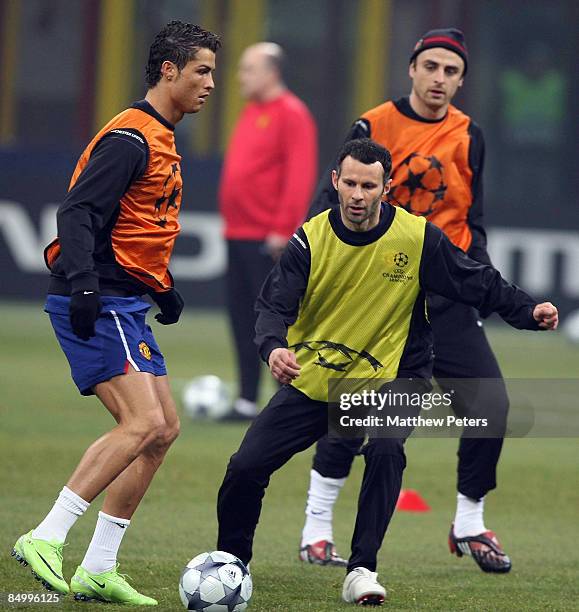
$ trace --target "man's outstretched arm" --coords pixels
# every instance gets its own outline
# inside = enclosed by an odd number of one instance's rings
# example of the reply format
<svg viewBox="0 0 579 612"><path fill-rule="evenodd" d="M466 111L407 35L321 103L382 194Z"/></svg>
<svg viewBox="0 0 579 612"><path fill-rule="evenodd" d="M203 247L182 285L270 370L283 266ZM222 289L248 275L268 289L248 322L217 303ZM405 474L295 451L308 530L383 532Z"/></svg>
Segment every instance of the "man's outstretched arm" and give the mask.
<svg viewBox="0 0 579 612"><path fill-rule="evenodd" d="M426 290L477 308L484 318L495 311L509 324L518 329L538 330L543 329L556 329L558 322L558 311L550 302L540 304L517 286L506 281L494 267L473 260L451 242L442 231L431 223L426 224L424 250L420 271L421 286Z"/></svg>

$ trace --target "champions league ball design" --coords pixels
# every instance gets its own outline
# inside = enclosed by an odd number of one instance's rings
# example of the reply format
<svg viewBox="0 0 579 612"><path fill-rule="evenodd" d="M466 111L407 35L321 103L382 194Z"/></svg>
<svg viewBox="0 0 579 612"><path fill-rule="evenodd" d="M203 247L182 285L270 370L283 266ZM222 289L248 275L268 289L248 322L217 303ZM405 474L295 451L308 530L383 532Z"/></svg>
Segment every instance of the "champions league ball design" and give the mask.
<svg viewBox="0 0 579 612"><path fill-rule="evenodd" d="M444 200L447 189L445 182L443 164L434 156L424 156L417 153L412 153L402 162L397 170L397 174L404 179L394 186L389 196L391 202L418 216L429 216Z"/></svg>
<svg viewBox="0 0 579 612"><path fill-rule="evenodd" d="M245 565L236 556L220 551L202 553L191 560L183 570L179 583L179 591L182 603L186 609L190 610L210 612L241 612L246 609L252 594L252 579Z"/></svg>

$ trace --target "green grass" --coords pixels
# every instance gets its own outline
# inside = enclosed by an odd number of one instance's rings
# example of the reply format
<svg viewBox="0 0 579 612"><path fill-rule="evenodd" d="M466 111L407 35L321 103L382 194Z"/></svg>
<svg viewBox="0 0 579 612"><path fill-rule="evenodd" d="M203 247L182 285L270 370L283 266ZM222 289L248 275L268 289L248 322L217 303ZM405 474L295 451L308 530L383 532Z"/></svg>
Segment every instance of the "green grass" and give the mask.
<svg viewBox="0 0 579 612"><path fill-rule="evenodd" d="M483 575L470 559L451 557L446 547L447 530L454 511L456 440L412 438L407 445L408 465L403 486L419 490L433 509L425 514L396 513L380 555L379 573L390 594L385 608L393 610L579 610L579 486L579 455L577 439L507 439L500 466L498 490L487 497L486 525L497 530L515 566L510 576ZM80 398L69 379L66 361L55 341L48 322L38 305L0 305L0 421L0 551L0 592L30 592L38 589L28 570L20 567L8 555L17 536L40 522L86 447L112 423L96 400ZM184 421L182 432L137 513L121 550L122 569L134 577L136 586L159 600L161 610L179 610L177 581L182 566L197 553L214 548L216 533L215 500L228 458L240 442L244 426ZM257 533L252 568L255 592L250 609L257 611L332 611L350 608L339 600L344 571L300 565L297 554L311 459L311 450L296 457L273 477ZM227 326L221 313L189 313L177 327L155 328L177 390L182 381L201 374L214 373L231 382L234 378ZM525 377L574 377L579 370L579 349L566 343L560 335L516 332L501 327L490 331L491 339L506 375ZM363 462L358 461L335 509L335 536L340 550L347 555ZM99 505L98 499L71 532L65 554L65 574L69 576L81 559L91 536ZM80 609L70 598L53 607L59 610ZM265 394L273 388L269 381Z"/></svg>

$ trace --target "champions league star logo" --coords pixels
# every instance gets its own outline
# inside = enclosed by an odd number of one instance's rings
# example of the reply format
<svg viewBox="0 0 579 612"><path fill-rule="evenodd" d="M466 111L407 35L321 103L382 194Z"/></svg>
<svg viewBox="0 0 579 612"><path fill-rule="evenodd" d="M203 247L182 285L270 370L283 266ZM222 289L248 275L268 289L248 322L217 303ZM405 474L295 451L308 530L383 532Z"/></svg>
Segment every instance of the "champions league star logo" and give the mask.
<svg viewBox="0 0 579 612"><path fill-rule="evenodd" d="M434 156L424 156L417 153L411 153L400 165L396 172L395 180L396 184L390 194L390 201L417 216L430 216L443 201L448 188L445 183L444 170L442 163ZM399 176L404 179L398 183Z"/></svg>
<svg viewBox="0 0 579 612"><path fill-rule="evenodd" d="M322 340L320 341L306 341L297 343L289 347L297 354L301 349L317 352L317 359L314 363L319 366L328 369L341 372L346 372L348 367L360 359L366 360L376 373L383 365L378 360L369 353L365 351L359 352L340 343L336 343L331 341ZM335 361L344 357L348 360Z"/></svg>
<svg viewBox="0 0 579 612"><path fill-rule="evenodd" d="M409 261L409 256L402 252L400 252L395 255L393 260L396 266L400 268L404 267L407 265Z"/></svg>

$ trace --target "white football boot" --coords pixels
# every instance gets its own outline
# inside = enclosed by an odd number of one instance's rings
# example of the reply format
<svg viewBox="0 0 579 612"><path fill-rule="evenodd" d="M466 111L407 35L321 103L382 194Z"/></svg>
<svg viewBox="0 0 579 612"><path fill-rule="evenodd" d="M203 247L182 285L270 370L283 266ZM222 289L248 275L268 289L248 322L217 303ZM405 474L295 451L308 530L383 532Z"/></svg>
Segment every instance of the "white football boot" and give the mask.
<svg viewBox="0 0 579 612"><path fill-rule="evenodd" d="M342 596L343 600L349 603L366 606L378 606L383 604L386 597L386 591L384 587L378 583L376 573L362 567L357 567L348 573L345 579L343 587Z"/></svg>

